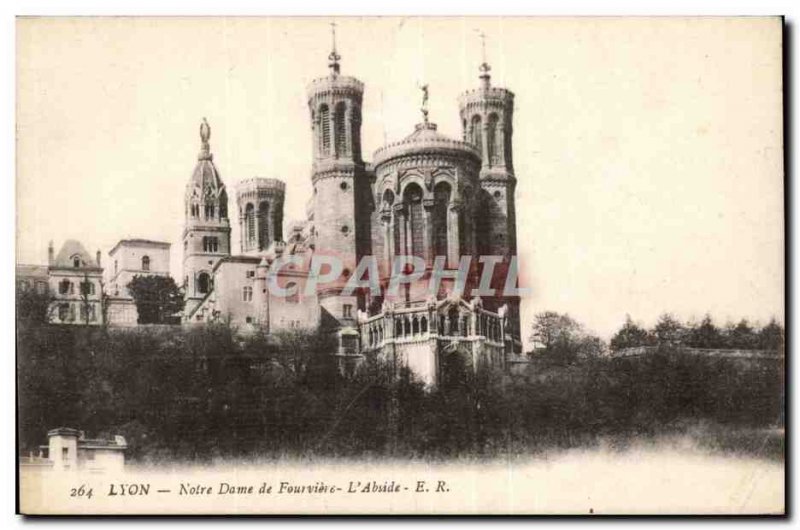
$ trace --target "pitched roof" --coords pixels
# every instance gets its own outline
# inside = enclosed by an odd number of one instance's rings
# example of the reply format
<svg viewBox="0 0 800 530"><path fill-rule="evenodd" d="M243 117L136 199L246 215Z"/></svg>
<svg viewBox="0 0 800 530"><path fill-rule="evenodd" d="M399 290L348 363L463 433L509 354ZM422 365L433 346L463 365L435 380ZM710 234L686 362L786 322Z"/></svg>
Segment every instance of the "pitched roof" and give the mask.
<svg viewBox="0 0 800 530"><path fill-rule="evenodd" d="M55 267L74 268L74 258L78 257L80 261L80 268L87 268L96 269L98 266L95 261L79 241L70 239L64 242L55 259L51 266Z"/></svg>

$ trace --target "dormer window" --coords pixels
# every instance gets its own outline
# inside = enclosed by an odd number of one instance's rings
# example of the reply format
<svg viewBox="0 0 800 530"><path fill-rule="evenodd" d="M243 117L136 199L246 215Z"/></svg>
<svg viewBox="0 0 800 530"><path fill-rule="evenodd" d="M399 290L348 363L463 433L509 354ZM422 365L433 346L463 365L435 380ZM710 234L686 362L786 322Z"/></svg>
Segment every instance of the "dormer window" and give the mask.
<svg viewBox="0 0 800 530"><path fill-rule="evenodd" d="M73 259L73 267L76 268L80 268L81 266L80 258L78 256L74 256Z"/></svg>

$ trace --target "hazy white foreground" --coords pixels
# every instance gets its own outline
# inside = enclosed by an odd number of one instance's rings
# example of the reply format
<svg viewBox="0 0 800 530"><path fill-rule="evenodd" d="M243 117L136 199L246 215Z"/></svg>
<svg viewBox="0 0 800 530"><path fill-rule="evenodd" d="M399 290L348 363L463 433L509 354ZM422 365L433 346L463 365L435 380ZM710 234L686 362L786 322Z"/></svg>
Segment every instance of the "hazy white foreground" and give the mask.
<svg viewBox="0 0 800 530"><path fill-rule="evenodd" d="M24 513L441 513L463 514L486 513L506 514L525 513L661 513L746 514L781 513L784 509L784 463L754 458L703 453L691 448L672 447L659 449L651 447L620 452L597 449L481 463L372 462L283 460L279 462L233 463L204 466L130 466L122 476L65 474L24 470L21 474L21 506ZM92 489L92 498L71 496L72 488ZM142 495L145 485L150 485L146 495Z"/></svg>

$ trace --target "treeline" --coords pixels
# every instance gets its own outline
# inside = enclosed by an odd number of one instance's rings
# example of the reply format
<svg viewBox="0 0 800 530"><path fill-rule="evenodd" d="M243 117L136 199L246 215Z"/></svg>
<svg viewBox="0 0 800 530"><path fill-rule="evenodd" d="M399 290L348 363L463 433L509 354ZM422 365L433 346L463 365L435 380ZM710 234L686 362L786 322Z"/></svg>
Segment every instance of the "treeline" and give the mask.
<svg viewBox="0 0 800 530"><path fill-rule="evenodd" d="M752 325L745 318L736 323L729 323L722 327L717 327L708 313L700 322L684 322L670 314L663 314L652 328L647 329L635 322L628 315L622 327L611 339L609 345L612 351L641 346L677 345L694 348L722 349L761 350L783 354L784 346L784 329L774 318L767 324L760 327Z"/></svg>
<svg viewBox="0 0 800 530"><path fill-rule="evenodd" d="M311 330L242 339L226 326L140 328L124 330L40 325L18 327L18 381L20 449L32 449L45 442L46 430L63 425L83 429L88 435L123 434L131 447L126 455L133 461L205 461L218 457L395 457L442 458L528 454L555 448L586 447L605 439L624 444L627 440L684 432L699 425L716 433L701 438L721 448L780 456L782 439L765 444L763 435L743 439L741 435L783 425L782 363L742 363L659 351L641 360L591 355L567 364L542 359L517 373L471 369L457 354L444 358L442 383L434 389L426 388L405 370L395 377L392 368L369 360L351 374L343 375L333 363L334 345L329 336Z"/></svg>

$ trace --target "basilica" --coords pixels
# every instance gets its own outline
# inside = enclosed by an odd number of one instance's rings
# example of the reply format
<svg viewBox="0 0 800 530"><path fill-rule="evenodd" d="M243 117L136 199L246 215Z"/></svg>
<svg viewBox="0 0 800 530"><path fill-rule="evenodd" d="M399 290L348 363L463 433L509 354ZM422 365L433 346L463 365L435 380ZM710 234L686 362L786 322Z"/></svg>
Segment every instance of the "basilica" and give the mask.
<svg viewBox="0 0 800 530"><path fill-rule="evenodd" d="M426 85L420 122L400 141L382 146L366 161L361 148L363 82L343 74L334 41L326 76L313 80L306 89L312 135L310 176L314 192L307 204L305 219L284 224L285 182L272 178L247 178L237 183L232 203L210 148L211 128L204 118L200 126L201 149L185 190L185 222L182 237L182 278L175 279L185 292L184 326L224 321L245 332L321 328L337 336L337 362L344 370L371 356L408 368L427 383L436 384L450 356L457 355L469 366L505 366L521 352L519 291L506 289L509 271L516 268L515 180L512 152L514 93L491 85L490 68L484 58L477 86L462 93L457 101L463 137L455 140L440 133L428 117ZM102 267L100 251L93 260L78 241L67 241L57 256L50 244L48 266L17 266L20 286L47 287L57 298L50 319L56 324L137 325L137 309L126 284L136 275L169 275L170 243L140 239L122 239L108 254L114 266ZM391 284L403 271L392 266L399 257L416 259L418 273L398 289ZM348 288L366 257L377 264L368 273L370 287ZM334 274L315 265L323 256L339 265ZM241 237L236 248L231 238L231 221L239 223Z"/></svg>

